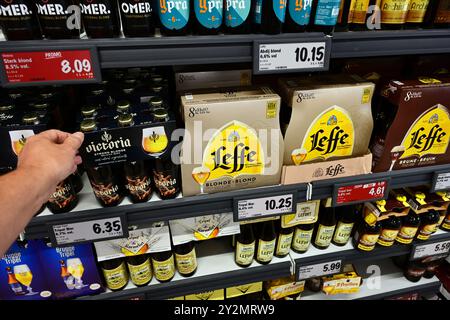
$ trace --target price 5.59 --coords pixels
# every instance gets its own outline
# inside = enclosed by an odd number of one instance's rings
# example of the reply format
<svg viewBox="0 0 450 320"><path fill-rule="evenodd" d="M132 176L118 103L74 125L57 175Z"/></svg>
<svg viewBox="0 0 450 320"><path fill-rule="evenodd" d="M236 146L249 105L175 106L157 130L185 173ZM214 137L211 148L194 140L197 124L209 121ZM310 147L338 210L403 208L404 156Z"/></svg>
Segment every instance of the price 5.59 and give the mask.
<svg viewBox="0 0 450 320"><path fill-rule="evenodd" d="M303 47L301 48L297 47L295 51L295 58L296 62L322 62L324 58L325 52L325 46L320 46L318 47L312 46L309 51L307 47Z"/></svg>
<svg viewBox="0 0 450 320"><path fill-rule="evenodd" d="M73 72L71 73L91 72L92 70L91 62L87 59L81 59L83 60L77 59L73 60L73 65L69 60L65 59L61 61L61 71L66 74Z"/></svg>
<svg viewBox="0 0 450 320"><path fill-rule="evenodd" d="M93 230L95 234L108 233L114 231L116 232L121 231L122 227L121 222L120 220L117 220L112 222L110 221L106 221L106 222L102 224L98 223L94 223L93 226Z"/></svg>
<svg viewBox="0 0 450 320"><path fill-rule="evenodd" d="M282 198L278 199L278 201L274 200L275 199L270 200L266 200L265 203L266 211L275 210L275 209L290 208L292 207L292 196L288 196L290 197Z"/></svg>

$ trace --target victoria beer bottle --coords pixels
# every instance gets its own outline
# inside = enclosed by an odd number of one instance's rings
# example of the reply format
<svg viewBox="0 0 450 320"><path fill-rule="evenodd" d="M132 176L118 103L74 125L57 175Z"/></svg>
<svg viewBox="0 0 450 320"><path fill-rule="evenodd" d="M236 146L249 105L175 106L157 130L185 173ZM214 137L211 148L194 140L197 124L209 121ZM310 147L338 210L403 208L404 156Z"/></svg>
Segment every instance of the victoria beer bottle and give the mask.
<svg viewBox="0 0 450 320"><path fill-rule="evenodd" d="M36 9L33 0L0 0L1 11L0 20L0 25L7 40L24 40L41 39L41 34L36 13Z"/></svg>
<svg viewBox="0 0 450 320"><path fill-rule="evenodd" d="M255 0L254 9L254 27L257 32L261 32L265 34L277 34L281 33L282 27L285 20L286 10L286 0Z"/></svg>
<svg viewBox="0 0 450 320"><path fill-rule="evenodd" d="M318 0L313 2L311 13L311 19L309 28L313 31L322 32L328 34L332 33L337 22L337 18L338 18L341 0Z"/></svg>
<svg viewBox="0 0 450 320"><path fill-rule="evenodd" d="M242 267L247 267L252 264L255 253L255 238L253 230L253 226L250 224L241 224L240 227L240 234L235 236L235 263Z"/></svg>
<svg viewBox="0 0 450 320"><path fill-rule="evenodd" d="M336 225L337 221L336 220L335 208L331 206L331 199L329 198L326 202L324 206L321 207L321 211L319 213L319 217L316 228L313 235L313 244L316 248L320 249L324 249L328 248L332 240Z"/></svg>
<svg viewBox="0 0 450 320"><path fill-rule="evenodd" d="M141 254L143 255L131 256L127 257L127 264L130 277L132 282L138 287L147 285L151 281L152 277L152 271L151 267L150 256L146 254Z"/></svg>
<svg viewBox="0 0 450 320"><path fill-rule="evenodd" d="M83 23L87 36L91 38L105 38L118 37L120 29L119 24L119 18L117 6L117 2L113 0L80 0L81 14Z"/></svg>
<svg viewBox="0 0 450 320"><path fill-rule="evenodd" d="M126 267L125 262L122 258L116 258L118 259L107 260L99 263L107 286L110 290L115 291L121 290L127 285L129 277Z"/></svg>
<svg viewBox="0 0 450 320"><path fill-rule="evenodd" d="M190 0L157 0L158 10L158 14L160 22L160 31L162 35L171 36L182 35L186 35L188 31L189 27L190 17Z"/></svg>
<svg viewBox="0 0 450 320"><path fill-rule="evenodd" d="M287 4L286 19L283 30L289 32L302 32L306 31L306 29L310 21L312 4L313 0L287 0Z"/></svg>
<svg viewBox="0 0 450 320"><path fill-rule="evenodd" d="M251 29L251 20L252 0L224 0L225 4L224 14L224 18L225 32L233 34L239 34L250 33Z"/></svg>
<svg viewBox="0 0 450 320"><path fill-rule="evenodd" d="M47 206L52 213L63 213L71 211L77 205L78 201L78 196L75 190L71 180L70 176L58 184L55 191L51 195L47 203Z"/></svg>
<svg viewBox="0 0 450 320"><path fill-rule="evenodd" d="M264 264L268 264L272 259L274 254L276 242L277 235L276 234L274 225L273 221L265 221L267 222L262 222L260 226L257 244L256 253L256 259L259 263Z"/></svg>
<svg viewBox="0 0 450 320"><path fill-rule="evenodd" d="M77 16L78 9L72 0L37 0L35 3L40 26L41 26L42 32L45 37L51 39L79 38L81 25L79 16Z"/></svg>
<svg viewBox="0 0 450 320"><path fill-rule="evenodd" d="M119 7L122 24L123 32L126 37L144 37L153 36L155 30L153 16L153 8L150 0L119 0Z"/></svg>
<svg viewBox="0 0 450 320"><path fill-rule="evenodd" d="M183 244L175 246L174 250L175 252L175 259L177 268L179 273L183 276L187 277L191 276L196 272L197 268L197 262L195 246L193 241Z"/></svg>
<svg viewBox="0 0 450 320"><path fill-rule="evenodd" d="M193 9L195 25L195 29L198 34L203 34L208 35L217 34L220 30L222 25L223 19L223 0L193 0Z"/></svg>

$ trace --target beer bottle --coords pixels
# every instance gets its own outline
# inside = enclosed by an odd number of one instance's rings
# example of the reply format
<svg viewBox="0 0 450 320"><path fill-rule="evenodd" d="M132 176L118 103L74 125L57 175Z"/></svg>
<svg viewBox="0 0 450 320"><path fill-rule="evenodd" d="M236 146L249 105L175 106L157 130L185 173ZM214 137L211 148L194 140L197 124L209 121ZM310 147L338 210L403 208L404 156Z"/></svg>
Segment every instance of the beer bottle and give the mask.
<svg viewBox="0 0 450 320"><path fill-rule="evenodd" d="M286 10L286 0L255 0L254 8L254 22L255 28L257 32L261 32L265 34L277 34L281 33L282 27L285 20Z"/></svg>
<svg viewBox="0 0 450 320"><path fill-rule="evenodd" d="M12 102L7 101L4 101L0 102L0 126L3 121L4 123L9 121L15 117L15 104Z"/></svg>
<svg viewBox="0 0 450 320"><path fill-rule="evenodd" d="M97 109L95 105L89 105L81 108L81 113L84 119L95 119L95 118L97 114Z"/></svg>
<svg viewBox="0 0 450 320"><path fill-rule="evenodd" d="M411 0L409 5L408 12L406 20L406 27L409 28L419 28L424 22L425 17L430 0Z"/></svg>
<svg viewBox="0 0 450 320"><path fill-rule="evenodd" d="M0 17L0 26L7 41L8 40L30 40L42 38L36 13L35 12L35 7L32 0L0 0L0 5L2 9Z"/></svg>
<svg viewBox="0 0 450 320"><path fill-rule="evenodd" d="M425 267L426 269L423 275L424 278L429 279L433 278L436 274L436 269L443 263L442 258L438 258L437 260L432 260L425 263Z"/></svg>
<svg viewBox="0 0 450 320"><path fill-rule="evenodd" d="M39 115L35 112L26 112L22 118L22 123L25 125L36 125L40 124L40 120Z"/></svg>
<svg viewBox="0 0 450 320"><path fill-rule="evenodd" d="M6 267L6 271L8 276L8 284L11 289L14 293L16 295L24 295L25 293L25 292L22 287L22 286L17 280L14 273L12 271L10 266Z"/></svg>
<svg viewBox="0 0 450 320"><path fill-rule="evenodd" d="M131 280L135 285L139 287L147 285L151 281L152 277L152 271L151 267L150 258L148 254L141 254L143 255L131 256L126 258L129 273Z"/></svg>
<svg viewBox="0 0 450 320"><path fill-rule="evenodd" d="M410 261L407 266L407 267L404 271L404 275L406 279L412 282L416 282L420 281L426 270L426 267L422 262L418 261Z"/></svg>
<svg viewBox="0 0 450 320"><path fill-rule="evenodd" d="M149 100L150 108L151 110L160 109L164 108L163 107L163 99L160 97L153 97ZM156 117L156 118L160 118L157 114ZM166 117L164 117L163 122L165 118ZM154 117L155 119L155 116Z"/></svg>
<svg viewBox="0 0 450 320"><path fill-rule="evenodd" d="M154 276L160 282L166 282L171 281L175 274L175 268L174 259L172 251L166 251L164 252L153 253L151 257Z"/></svg>
<svg viewBox="0 0 450 320"><path fill-rule="evenodd" d="M341 0L318 0L313 2L311 13L311 18L309 28L312 31L322 32L328 34L332 33L337 22L337 18L338 18Z"/></svg>
<svg viewBox="0 0 450 320"><path fill-rule="evenodd" d="M117 6L117 2L113 0L80 0L81 14L83 23L87 36L91 38L110 38L119 36L120 27L119 26L119 19Z"/></svg>
<svg viewBox="0 0 450 320"><path fill-rule="evenodd" d="M240 224L240 234L235 235L235 260L236 264L242 267L247 267L252 264L255 253L255 238L252 225L250 224Z"/></svg>
<svg viewBox="0 0 450 320"><path fill-rule="evenodd" d="M352 14L352 20L350 26L350 30L356 31L361 30L367 30L367 22L371 14L369 12L369 8L372 6L376 5L377 1L378 0L355 0L354 10Z"/></svg>
<svg viewBox="0 0 450 320"><path fill-rule="evenodd" d="M180 191L179 170L178 166L173 163L170 159L166 159L156 158L154 162L153 171L153 180L158 194L161 199L172 199L177 197Z"/></svg>
<svg viewBox="0 0 450 320"><path fill-rule="evenodd" d="M162 35L167 36L177 36L186 35L188 31L190 19L190 0L157 0L158 10L158 14L160 22L160 31Z"/></svg>
<svg viewBox="0 0 450 320"><path fill-rule="evenodd" d="M392 216L387 219L381 222L381 232L379 237L377 241L378 244L383 246L388 247L393 245L395 240L397 237L401 227L401 219L395 216Z"/></svg>
<svg viewBox="0 0 450 320"><path fill-rule="evenodd" d="M117 103L117 105L116 110L118 114L122 114L129 115L130 111L131 111L130 108L131 106L129 101L125 100L122 100ZM126 126L125 124L124 126Z"/></svg>
<svg viewBox="0 0 450 320"><path fill-rule="evenodd" d="M410 0L381 0L381 25L382 29L402 29L406 21L408 10Z"/></svg>
<svg viewBox="0 0 450 320"><path fill-rule="evenodd" d="M198 34L210 35L219 33L222 25L223 19L223 1L219 0L193 0L193 7L195 25L195 29Z"/></svg>
<svg viewBox="0 0 450 320"><path fill-rule="evenodd" d="M225 6L224 18L225 32L232 34L241 34L250 33L251 29L251 15L250 13L253 5L251 0L224 0Z"/></svg>
<svg viewBox="0 0 450 320"><path fill-rule="evenodd" d="M125 262L121 257L116 259L102 261L99 263L105 280L106 285L110 290L114 291L118 291L123 289L128 283L129 277L126 267Z"/></svg>
<svg viewBox="0 0 450 320"><path fill-rule="evenodd" d="M325 202L321 209L319 213L319 217L317 225L313 235L313 244L316 248L320 249L324 249L328 248L330 244L333 237L334 232L336 225L336 221L335 208L331 206L331 198L328 198Z"/></svg>
<svg viewBox="0 0 450 320"><path fill-rule="evenodd" d="M256 259L259 263L264 264L268 264L272 259L274 254L277 236L275 230L274 224L272 220L263 222L260 226L259 234L256 251Z"/></svg>
<svg viewBox="0 0 450 320"><path fill-rule="evenodd" d="M415 237L419 227L420 223L420 217L412 211L410 211L410 213L406 216L402 217L401 226L396 238L395 241L402 244L410 244L413 240Z"/></svg>
<svg viewBox="0 0 450 320"><path fill-rule="evenodd" d="M440 228L444 221L446 217L447 211L445 210L437 210L440 216L438 223L436 225L435 229L433 233L434 233Z"/></svg>
<svg viewBox="0 0 450 320"><path fill-rule="evenodd" d="M78 194L83 189L84 185L79 169L78 167L77 169L70 177L72 184L76 193Z"/></svg>
<svg viewBox="0 0 450 320"><path fill-rule="evenodd" d="M344 206L336 208L338 220L332 241L334 245L341 246L345 246L348 242L350 238L356 218L359 213L355 206Z"/></svg>
<svg viewBox="0 0 450 320"><path fill-rule="evenodd" d="M423 22L422 27L427 28L448 28L450 25L450 0L437 0L435 1L429 1L428 5Z"/></svg>
<svg viewBox="0 0 450 320"><path fill-rule="evenodd" d="M47 206L52 213L56 214L68 212L75 208L78 203L78 196L73 186L70 176L58 184L55 191L51 194L49 199L47 203Z"/></svg>
<svg viewBox="0 0 450 320"><path fill-rule="evenodd" d="M311 241L314 229L314 224L300 224L295 227L291 249L297 253L304 253L308 250L311 243Z"/></svg>
<svg viewBox="0 0 450 320"><path fill-rule="evenodd" d="M276 244L275 256L278 257L284 257L289 254L293 237L294 230L292 227L288 228L282 228L281 223L282 222L279 222L278 229L278 234Z"/></svg>
<svg viewBox="0 0 450 320"><path fill-rule="evenodd" d="M446 213L446 215L441 225L440 226L441 229L445 231L450 231L450 209L448 209Z"/></svg>
<svg viewBox="0 0 450 320"><path fill-rule="evenodd" d="M312 0L287 0L287 4L286 19L283 29L283 31L288 32L302 32L306 31L306 29L310 21L311 10L312 6Z"/></svg>
<svg viewBox="0 0 450 320"><path fill-rule="evenodd" d="M147 0L119 0L119 6L123 32L126 37L143 37L154 36L155 29L154 25L153 16L153 12L152 8L151 1Z"/></svg>
<svg viewBox="0 0 450 320"><path fill-rule="evenodd" d="M78 9L72 0L35 0L37 14L43 35L48 39L79 38L81 25L78 17L74 17Z"/></svg>
<svg viewBox="0 0 450 320"><path fill-rule="evenodd" d="M349 24L351 24L353 19L353 15L355 11L355 6L357 1L359 0L342 0L340 5L339 14L337 20L336 27L336 31L347 31L349 27Z"/></svg>
<svg viewBox="0 0 450 320"><path fill-rule="evenodd" d="M421 221L417 235L417 239L420 240L424 241L429 239L431 235L432 234L433 234L436 228L436 226L439 221L440 217L439 213L436 210L432 209L428 211L428 212L420 214L420 219Z"/></svg>
<svg viewBox="0 0 450 320"><path fill-rule="evenodd" d="M372 226L363 221L356 232L353 239L354 241L354 246L358 249L364 251L372 251L375 247L381 232L381 223L377 222Z"/></svg>
<svg viewBox="0 0 450 320"><path fill-rule="evenodd" d="M175 258L176 264L178 271L182 276L189 277L195 273L197 269L197 262L195 246L193 241L180 245L176 245L174 249L175 253Z"/></svg>

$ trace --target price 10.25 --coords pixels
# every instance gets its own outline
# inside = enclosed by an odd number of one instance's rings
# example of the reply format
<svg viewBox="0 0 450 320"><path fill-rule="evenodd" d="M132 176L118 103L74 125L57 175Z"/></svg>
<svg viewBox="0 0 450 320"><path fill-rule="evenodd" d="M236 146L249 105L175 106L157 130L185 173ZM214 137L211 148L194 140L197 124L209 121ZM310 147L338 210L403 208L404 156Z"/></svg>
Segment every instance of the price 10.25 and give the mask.
<svg viewBox="0 0 450 320"><path fill-rule="evenodd" d="M325 46L314 46L309 48L307 47L300 47L302 48L297 47L295 50L295 61L298 62L322 62L325 56Z"/></svg>
<svg viewBox="0 0 450 320"><path fill-rule="evenodd" d="M61 71L66 74L70 73L71 72L73 73L90 72L92 71L92 67L91 62L87 59L81 59L83 60L77 59L73 60L73 63L66 59L65 59L61 61Z"/></svg>
<svg viewBox="0 0 450 320"><path fill-rule="evenodd" d="M274 200L275 199L267 200L265 201L265 205L266 211L274 210L276 209L291 208L292 206L292 196L288 196L284 198L283 197L278 199L278 201Z"/></svg>

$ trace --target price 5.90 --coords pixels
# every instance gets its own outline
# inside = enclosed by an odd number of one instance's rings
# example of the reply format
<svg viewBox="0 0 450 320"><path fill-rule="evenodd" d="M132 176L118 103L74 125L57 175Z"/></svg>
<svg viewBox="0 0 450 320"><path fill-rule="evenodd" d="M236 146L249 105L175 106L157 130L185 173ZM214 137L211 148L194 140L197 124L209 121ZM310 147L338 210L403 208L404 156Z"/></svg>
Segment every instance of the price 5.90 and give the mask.
<svg viewBox="0 0 450 320"><path fill-rule="evenodd" d="M77 59L73 60L73 66L70 61L66 59L65 59L61 61L61 71L66 74L73 72L71 73L91 72L92 70L91 62L87 59L81 59L83 60Z"/></svg>
<svg viewBox="0 0 450 320"><path fill-rule="evenodd" d="M322 62L324 58L325 52L325 46L320 46L316 47L314 46L310 48L305 47L299 48L297 47L295 51L295 58L296 62Z"/></svg>
<svg viewBox="0 0 450 320"><path fill-rule="evenodd" d="M122 230L121 220L117 220L112 222L110 221L106 221L106 222L102 224L98 223L94 223L93 226L93 230L95 234L105 233L109 233L113 231L117 232Z"/></svg>

